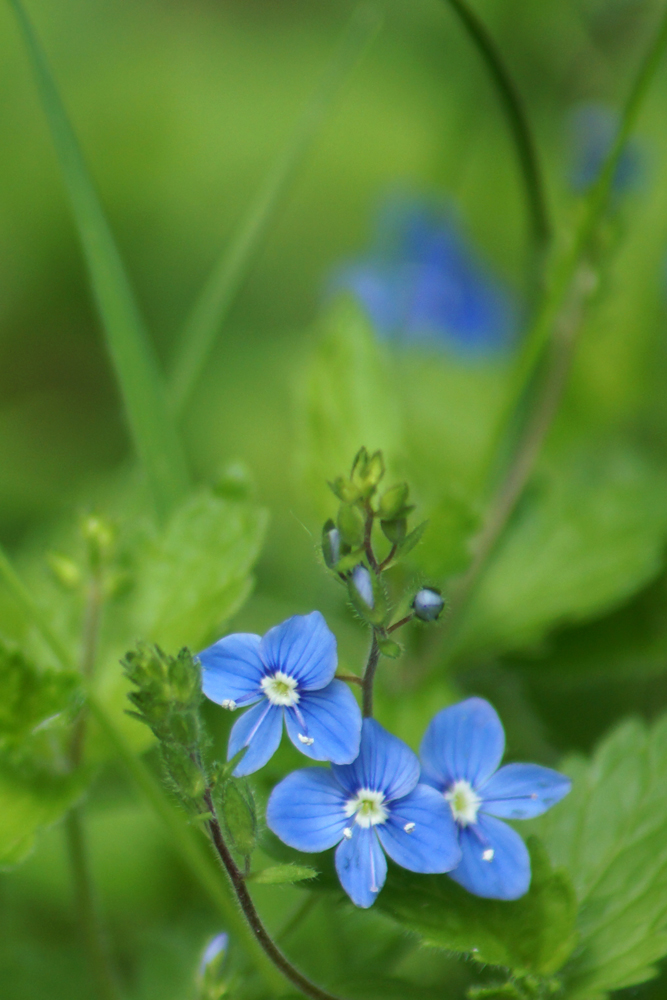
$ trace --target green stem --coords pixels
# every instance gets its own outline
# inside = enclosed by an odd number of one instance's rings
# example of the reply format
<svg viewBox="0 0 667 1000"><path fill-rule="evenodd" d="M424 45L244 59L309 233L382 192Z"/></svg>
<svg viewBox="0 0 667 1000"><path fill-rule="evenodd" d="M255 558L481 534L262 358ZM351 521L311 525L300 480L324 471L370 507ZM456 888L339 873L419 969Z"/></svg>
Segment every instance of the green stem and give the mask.
<svg viewBox="0 0 667 1000"><path fill-rule="evenodd" d="M97 995L103 1000L120 1000L121 994L118 984L112 970L107 941L94 892L80 809L76 806L67 815L65 822L65 832L74 884L76 906L80 931L89 961L91 972L97 985Z"/></svg>
<svg viewBox="0 0 667 1000"><path fill-rule="evenodd" d="M141 461L159 514L163 517L187 490L189 480L185 458L173 418L168 406L157 361L112 233L44 52L21 0L9 0L22 32L31 61L43 107L68 193L94 296L106 336L106 341L122 396L134 444Z"/></svg>
<svg viewBox="0 0 667 1000"><path fill-rule="evenodd" d="M170 383L176 414L182 415L191 398L221 329L235 300L253 257L266 233L284 196L311 147L343 85L379 29L381 21L374 7L362 3L354 12L341 43L324 75L319 88L310 101L296 127L289 143L266 177L235 234L215 265L185 324Z"/></svg>
<svg viewBox="0 0 667 1000"><path fill-rule="evenodd" d="M362 713L364 718L371 718L373 715L373 693L374 679L379 660L380 650L377 638L377 633L374 627L373 631L371 647L362 682Z"/></svg>
<svg viewBox="0 0 667 1000"><path fill-rule="evenodd" d="M536 148L521 97L493 39L482 21L464 0L446 0L460 20L484 62L495 85L505 114L514 143L522 176L530 221L534 239L540 251L544 250L550 239L552 230L545 194L545 188Z"/></svg>

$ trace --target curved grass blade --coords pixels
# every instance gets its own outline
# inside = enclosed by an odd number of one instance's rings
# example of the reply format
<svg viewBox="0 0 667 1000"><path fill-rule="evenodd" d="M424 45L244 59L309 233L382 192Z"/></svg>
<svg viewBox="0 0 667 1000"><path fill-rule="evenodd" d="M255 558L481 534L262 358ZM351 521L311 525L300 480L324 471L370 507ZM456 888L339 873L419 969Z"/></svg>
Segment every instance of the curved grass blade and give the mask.
<svg viewBox="0 0 667 1000"><path fill-rule="evenodd" d="M158 365L115 242L45 55L21 0L9 0L19 23L30 57L44 111L48 122L70 200L95 299L105 332L107 345L121 392L132 437L150 486L158 513L163 516L186 490L188 482L186 462L171 413L168 408Z"/></svg>
<svg viewBox="0 0 667 1000"><path fill-rule="evenodd" d="M381 18L375 7L362 4L354 12L339 46L325 72L319 87L304 111L287 146L267 175L239 228L215 264L185 324L169 384L176 411L179 416L185 410L205 366L207 359L238 292L253 257L276 213L282 199L329 113L344 84L380 28Z"/></svg>

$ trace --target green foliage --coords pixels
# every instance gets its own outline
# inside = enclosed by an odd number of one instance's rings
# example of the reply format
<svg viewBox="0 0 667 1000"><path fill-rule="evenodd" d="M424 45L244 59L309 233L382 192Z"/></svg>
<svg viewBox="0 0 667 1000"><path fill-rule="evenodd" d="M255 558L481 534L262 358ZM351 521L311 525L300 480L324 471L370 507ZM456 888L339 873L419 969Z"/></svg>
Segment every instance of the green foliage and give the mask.
<svg viewBox="0 0 667 1000"><path fill-rule="evenodd" d="M227 834L233 846L240 855L247 858L252 854L256 845L257 837L257 821L256 808L252 792L247 782L231 778L223 786L221 794L222 817Z"/></svg>
<svg viewBox="0 0 667 1000"><path fill-rule="evenodd" d="M81 795L86 784L81 774L58 773L43 766L36 761L18 766L3 755L0 759L0 868L12 867L25 859L31 851L40 830L58 821Z"/></svg>
<svg viewBox="0 0 667 1000"><path fill-rule="evenodd" d="M657 974L655 965L667 952L667 717L648 728L635 720L624 723L602 742L590 763L574 757L562 768L573 777L573 790L565 801L533 823L555 863L567 867L577 896L579 912L577 920L578 948L561 972L565 982L567 1000L602 1000L611 991L641 983Z"/></svg>
<svg viewBox="0 0 667 1000"><path fill-rule="evenodd" d="M479 962L506 967L520 973L552 974L562 966L575 944L576 897L567 874L563 869L553 870L538 840L533 837L529 843L532 865L532 880L529 892L519 900L508 902L482 899L467 892L445 875L421 876L393 866L375 905L404 926L419 934L425 943L449 950L468 954Z"/></svg>
<svg viewBox="0 0 667 1000"><path fill-rule="evenodd" d="M516 649L536 644L555 623L579 621L597 614L630 595L656 575L661 565L661 553L667 528L667 506L664 502L667 480L665 473L636 451L619 445L595 443L563 453L543 464L513 520L477 592L459 639L459 651Z"/></svg>
<svg viewBox="0 0 667 1000"><path fill-rule="evenodd" d="M40 670L17 649L7 646L0 639L0 751L17 747L39 727L52 718L70 710L80 701L79 680L77 675L69 672L50 669Z"/></svg>
<svg viewBox="0 0 667 1000"><path fill-rule="evenodd" d="M173 515L163 530L148 538L137 567L138 575L133 607L135 634L168 648L180 648L185 645L196 650L209 640L239 608L248 595L251 585L250 571L259 553L267 521L266 513L250 503L232 501L203 490L189 498Z"/></svg>

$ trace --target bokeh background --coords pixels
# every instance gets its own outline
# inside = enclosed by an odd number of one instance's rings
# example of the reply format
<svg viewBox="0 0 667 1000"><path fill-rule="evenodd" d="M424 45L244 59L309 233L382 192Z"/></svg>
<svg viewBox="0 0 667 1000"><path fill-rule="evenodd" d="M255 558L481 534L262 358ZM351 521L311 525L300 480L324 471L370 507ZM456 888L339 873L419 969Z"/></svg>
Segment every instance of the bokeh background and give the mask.
<svg viewBox="0 0 667 1000"><path fill-rule="evenodd" d="M229 463L243 463L272 519L253 595L232 626L260 632L286 615L319 607L328 615L351 664L364 655L365 638L314 555L327 495L313 499L300 476L299 378L317 337L332 278L343 263L364 256L372 242L379 203L394 194L443 199L454 208L467 240L524 313L530 303L531 246L516 161L498 101L474 49L447 5L433 0L385 0L383 28L348 81L301 167L249 271L187 414L184 431L197 478L211 480ZM168 371L189 304L294 126L353 10L343 0L35 0L29 3L134 282L161 361ZM82 510L103 506L130 457L130 444L52 146L16 25L4 3L0 12L0 538L13 553L34 550ZM505 717L512 754L553 763L563 751L587 750L616 719L632 710L650 716L667 706L664 584L657 554L640 583L577 626L561 627L549 646L466 660L438 694L427 688L413 719L397 720L408 738L435 697L473 690L493 699ZM578 357L561 433L585 421L618 439L638 441L665 468L666 401L667 75L660 73L633 139L640 163L631 190L619 194L607 237L617 248L605 290ZM564 234L579 211L572 170L577 153L572 113L584 103L618 110L660 5L647 0L479 0L477 7L497 39L525 99L549 185L550 204ZM200 950L219 923L120 773L109 765L96 783L88 809L91 847L100 896L129 998L188 998ZM42 836L32 856L20 869L0 875L0 994L9 1000L94 997L75 928L62 830L57 826ZM364 948L393 953L394 971L428 987L447 979L447 996L463 996L470 975L464 962L421 951L375 916L350 913L344 934L323 903L315 916L319 951L312 961L315 974L345 962L363 978ZM471 376L475 386L457 417L463 437L475 431L476 399L493 395L504 361L466 357L443 347L434 363ZM610 673L603 652L640 632L651 640ZM263 901L268 921L278 927L300 892L287 889ZM633 991L636 997L662 996L665 979ZM224 743L223 723L210 714L217 741ZM573 678L578 656L588 669Z"/></svg>

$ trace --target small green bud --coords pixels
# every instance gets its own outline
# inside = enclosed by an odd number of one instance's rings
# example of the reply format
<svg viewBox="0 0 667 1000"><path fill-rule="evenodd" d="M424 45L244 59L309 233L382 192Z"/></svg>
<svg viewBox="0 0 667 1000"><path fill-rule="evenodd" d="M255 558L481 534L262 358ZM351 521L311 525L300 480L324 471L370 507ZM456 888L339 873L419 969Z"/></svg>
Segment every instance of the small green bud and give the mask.
<svg viewBox="0 0 667 1000"><path fill-rule="evenodd" d="M60 584L67 589L72 590L77 588L81 585L83 577L81 568L72 560L67 557L55 552L47 553L47 562L51 571L58 582Z"/></svg>
<svg viewBox="0 0 667 1000"><path fill-rule="evenodd" d="M357 486L362 499L367 499L373 495L385 472L384 459L381 451L377 451L370 456L364 447L358 452L353 465L351 478L353 483Z"/></svg>
<svg viewBox="0 0 667 1000"><path fill-rule="evenodd" d="M333 520L329 519L324 525L322 533L322 551L325 563L330 568L334 568L341 558L341 539L339 530L336 527Z"/></svg>
<svg viewBox="0 0 667 1000"><path fill-rule="evenodd" d="M207 787L206 778L199 767L184 748L169 742L161 743L161 753L168 772L180 792L189 799L198 799L202 797Z"/></svg>
<svg viewBox="0 0 667 1000"><path fill-rule="evenodd" d="M380 500L378 512L382 520L392 520L400 516L405 516L404 508L406 507L409 493L409 487L407 483L401 483L391 487L385 491Z"/></svg>
<svg viewBox="0 0 667 1000"><path fill-rule="evenodd" d="M88 515L81 521L81 533L87 545L91 564L95 569L108 558L115 540L116 533L111 523L104 518L96 515Z"/></svg>
<svg viewBox="0 0 667 1000"><path fill-rule="evenodd" d="M433 588L427 587L419 590L413 599L412 606L416 617L426 622L434 621L439 617L443 610L445 602L439 590Z"/></svg>
<svg viewBox="0 0 667 1000"><path fill-rule="evenodd" d="M381 525L382 531L392 544L400 546L405 541L407 530L407 519L403 517L391 520L382 520Z"/></svg>
<svg viewBox="0 0 667 1000"><path fill-rule="evenodd" d="M388 636L381 636L377 638L378 645L382 654L389 658L395 659L401 656L403 650L400 645Z"/></svg>
<svg viewBox="0 0 667 1000"><path fill-rule="evenodd" d="M365 522L364 517L358 506L349 504L341 504L338 514L338 527L341 541L347 546L353 550L362 546L364 540Z"/></svg>
<svg viewBox="0 0 667 1000"><path fill-rule="evenodd" d="M349 480L342 476L338 476L334 481L329 483L331 489L338 499L345 503L352 503L357 502L360 498L360 492L357 486Z"/></svg>

